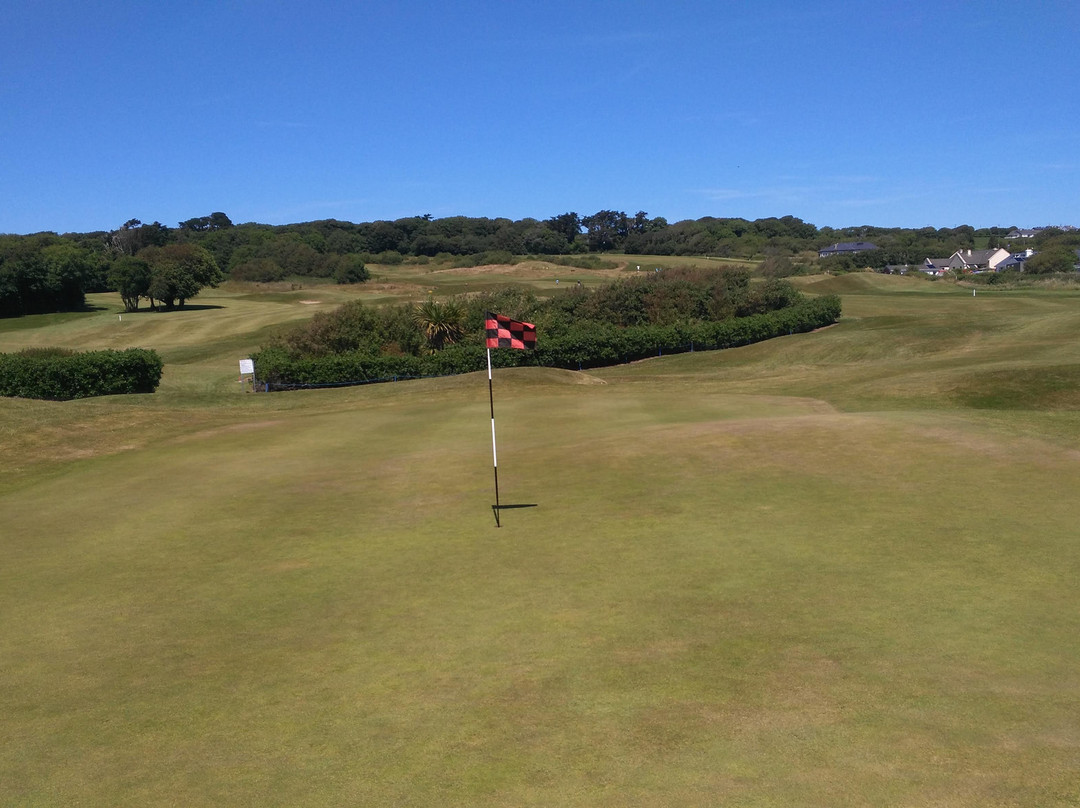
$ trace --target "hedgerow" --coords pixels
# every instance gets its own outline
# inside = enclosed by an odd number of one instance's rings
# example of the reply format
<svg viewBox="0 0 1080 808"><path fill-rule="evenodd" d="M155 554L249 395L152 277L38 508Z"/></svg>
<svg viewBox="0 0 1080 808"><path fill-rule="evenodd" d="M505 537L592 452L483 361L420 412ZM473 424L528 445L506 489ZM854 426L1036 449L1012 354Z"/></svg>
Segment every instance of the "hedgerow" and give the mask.
<svg viewBox="0 0 1080 808"><path fill-rule="evenodd" d="M32 349L12 354L0 354L0 396L55 400L65 400L115 394L154 392L159 384L163 368L162 360L154 350L132 348L123 351L107 350L77 353L60 349Z"/></svg>
<svg viewBox="0 0 1080 808"><path fill-rule="evenodd" d="M699 321L660 325L616 326L609 323L582 321L563 326L548 336L542 336L535 351L493 350L492 363L497 366L537 365L570 369L596 368L669 353L737 347L783 335L806 332L837 322L841 312L840 300L836 295L800 300L781 309L718 321ZM423 356L382 354L364 350L317 356L295 357L283 345L271 346L255 355L258 381L275 388L339 385L429 376L451 375L481 370L486 367L486 351L482 344L456 344L432 354Z"/></svg>

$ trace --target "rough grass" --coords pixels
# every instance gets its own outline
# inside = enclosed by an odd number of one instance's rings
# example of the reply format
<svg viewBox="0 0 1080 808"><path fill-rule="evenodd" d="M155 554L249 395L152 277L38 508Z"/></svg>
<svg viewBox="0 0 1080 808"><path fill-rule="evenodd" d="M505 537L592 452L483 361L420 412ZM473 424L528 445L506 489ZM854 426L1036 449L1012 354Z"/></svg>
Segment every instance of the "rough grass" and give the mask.
<svg viewBox="0 0 1080 808"><path fill-rule="evenodd" d="M138 323L140 343L172 358L158 394L77 402L0 401L0 615L0 804L9 805L935 805L1075 805L1080 798L1080 619L1075 583L1080 572L1080 418L1076 406L1076 296L925 294L894 280L847 295L840 325L730 352L681 355L585 374L524 367L495 374L502 504L502 529L494 528L487 385L482 375L339 390L267 395L239 394L234 372L238 349L273 323L309 315L313 306L226 290L177 325L166 314ZM114 340L115 313L94 313L0 333L5 346L93 344Z"/></svg>

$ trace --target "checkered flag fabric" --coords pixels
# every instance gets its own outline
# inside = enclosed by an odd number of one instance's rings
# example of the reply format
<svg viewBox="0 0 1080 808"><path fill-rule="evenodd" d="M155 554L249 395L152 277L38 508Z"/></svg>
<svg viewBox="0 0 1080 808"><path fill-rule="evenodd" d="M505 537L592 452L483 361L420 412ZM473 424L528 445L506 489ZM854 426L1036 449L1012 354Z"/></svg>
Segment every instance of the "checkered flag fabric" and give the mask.
<svg viewBox="0 0 1080 808"><path fill-rule="evenodd" d="M533 324L513 320L506 316L494 314L489 312L486 316L486 348L495 348L506 347L518 349L534 349L536 345L536 330Z"/></svg>

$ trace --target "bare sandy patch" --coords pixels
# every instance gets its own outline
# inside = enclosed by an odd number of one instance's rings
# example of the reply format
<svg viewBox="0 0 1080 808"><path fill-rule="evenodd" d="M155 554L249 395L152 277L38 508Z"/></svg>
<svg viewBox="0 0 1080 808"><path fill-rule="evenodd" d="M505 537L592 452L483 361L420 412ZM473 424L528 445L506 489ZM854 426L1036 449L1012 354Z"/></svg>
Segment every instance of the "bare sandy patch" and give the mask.
<svg viewBox="0 0 1080 808"><path fill-rule="evenodd" d="M177 438L178 441L196 440L206 438L267 428L278 425L283 422L279 420L266 420L268 421L245 422L207 429L196 432L189 435Z"/></svg>

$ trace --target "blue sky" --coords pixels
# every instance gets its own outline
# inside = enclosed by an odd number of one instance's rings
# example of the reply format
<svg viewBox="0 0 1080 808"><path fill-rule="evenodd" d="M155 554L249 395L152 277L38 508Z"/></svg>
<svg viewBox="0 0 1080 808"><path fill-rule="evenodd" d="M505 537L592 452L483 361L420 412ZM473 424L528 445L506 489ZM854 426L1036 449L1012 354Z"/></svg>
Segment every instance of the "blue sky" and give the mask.
<svg viewBox="0 0 1080 808"><path fill-rule="evenodd" d="M1077 57L1080 5L1073 0L796 2L789 0L742 2L414 2L221 2L149 3L40 0L12 5L0 26L0 233L108 230L133 217L167 224L221 210L234 221L277 224L331 218L362 222L422 214L546 218L566 211L639 210L674 221L705 216L796 216L819 226L1031 226L1080 223L1080 61Z"/></svg>

